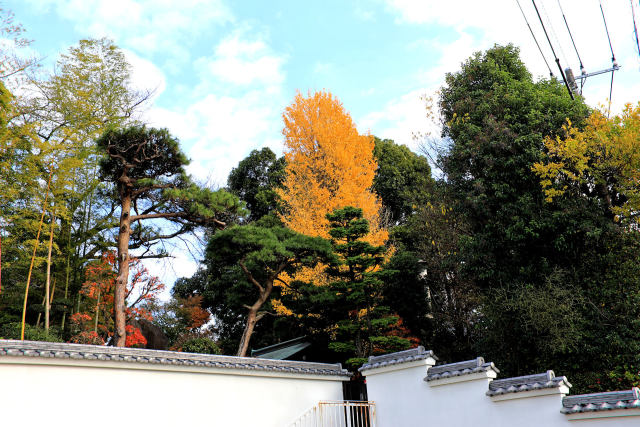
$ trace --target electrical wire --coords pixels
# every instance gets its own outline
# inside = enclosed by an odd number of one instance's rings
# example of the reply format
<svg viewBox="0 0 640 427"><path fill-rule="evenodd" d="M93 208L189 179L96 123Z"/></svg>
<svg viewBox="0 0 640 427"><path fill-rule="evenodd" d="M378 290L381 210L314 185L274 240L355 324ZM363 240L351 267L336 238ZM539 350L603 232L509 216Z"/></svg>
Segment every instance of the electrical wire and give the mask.
<svg viewBox="0 0 640 427"><path fill-rule="evenodd" d="M560 64L560 61L556 54L550 39L543 22L536 4L534 0L532 0L535 9L538 17L541 24L546 37L550 46L555 59L555 61L558 67L563 80L567 90L572 100L575 99L573 94L569 86L564 73Z"/></svg>
<svg viewBox="0 0 640 427"><path fill-rule="evenodd" d="M556 0L558 1L558 5L562 14L564 21L576 54L579 60L581 73L585 75L585 70L580 56L573 37L571 32L564 12L561 5L560 0Z"/></svg>
<svg viewBox="0 0 640 427"><path fill-rule="evenodd" d="M529 28L530 32L539 51L549 71L550 77L554 77L554 75L551 69L541 48L534 33L522 8L519 2L519 0L516 0L516 1L528 28Z"/></svg>
<svg viewBox="0 0 640 427"><path fill-rule="evenodd" d="M607 36L612 56L611 59L613 67L612 68L612 73L610 86L609 103L607 117L609 117L611 110L612 97L612 93L613 83L616 65L616 61L607 25L605 15L603 9L601 0L599 2L599 3Z"/></svg>
<svg viewBox="0 0 640 427"><path fill-rule="evenodd" d="M638 35L638 32L636 24L635 15L635 9L633 4L633 0L630 0L631 10L632 8L632 14L634 29L636 44L638 48L638 53L640 57L640 43Z"/></svg>
<svg viewBox="0 0 640 427"><path fill-rule="evenodd" d="M567 58L563 50L562 44L560 43L559 39L556 34L554 28L544 5L544 0L540 4L540 8L548 24L550 31L551 36L554 40L554 41L558 46L561 58L564 63L568 64Z"/></svg>
<svg viewBox="0 0 640 427"><path fill-rule="evenodd" d="M602 5L602 1L599 1L600 8L602 15L605 28L612 56L611 61L612 59L612 63L615 63L615 57L608 29L605 16Z"/></svg>
<svg viewBox="0 0 640 427"><path fill-rule="evenodd" d="M611 111L612 93L613 83L615 71L615 69L613 69L611 75L610 91L609 98L609 104L608 108L607 117L609 117Z"/></svg>

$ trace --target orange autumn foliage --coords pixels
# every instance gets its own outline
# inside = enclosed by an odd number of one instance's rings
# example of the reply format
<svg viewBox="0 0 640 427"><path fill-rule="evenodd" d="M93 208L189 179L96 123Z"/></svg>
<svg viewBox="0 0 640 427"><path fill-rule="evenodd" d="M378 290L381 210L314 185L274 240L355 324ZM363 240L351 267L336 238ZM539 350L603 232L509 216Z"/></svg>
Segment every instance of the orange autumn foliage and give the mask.
<svg viewBox="0 0 640 427"><path fill-rule="evenodd" d="M292 104L285 109L283 133L287 165L284 186L277 191L288 212L281 217L286 226L295 231L311 236L329 237L326 214L338 208L352 206L361 208L371 227L371 232L364 239L373 245L382 245L388 240L388 231L382 227L379 214L381 207L380 199L371 190L377 164L373 154L374 140L372 136L359 134L351 117L338 99L328 91L310 93L305 98L301 93L297 94ZM322 273L324 266L320 265L314 269L305 269L294 278L306 281L313 280L318 284L326 282ZM287 313L286 309L275 302L280 312Z"/></svg>
<svg viewBox="0 0 640 427"><path fill-rule="evenodd" d="M286 108L283 117L284 121L285 155L287 161L286 178L282 189L277 190L288 209L288 214L282 218L287 227L310 236L328 237L326 214L338 208L352 206L361 208L366 219L370 222L372 230L367 239L372 245L383 245L388 237L387 231L381 227L379 215L382 203L371 189L377 165L373 154L374 140L371 135L360 135L349 114L338 99L328 92L315 92L307 97L297 94L292 105Z"/></svg>
<svg viewBox="0 0 640 427"><path fill-rule="evenodd" d="M71 316L70 321L77 333L71 337L70 342L89 344L103 344L113 333L113 294L117 272L115 252L107 252L97 261L90 263L86 269L86 280L83 284L80 292L85 298L84 303L85 311L75 313ZM130 258L130 268L132 272L130 283L127 284L126 293L127 306L125 310L127 320L140 319L153 320L151 313L145 303L154 302L164 287L159 278L150 274L139 259ZM127 324L126 329L126 347L143 346L147 343L139 328Z"/></svg>
<svg viewBox="0 0 640 427"><path fill-rule="evenodd" d="M180 303L180 309L181 313L187 320L188 325L187 327L187 331L195 331L207 323L210 319L211 315L207 310L202 307L203 295L192 295L184 299L179 299Z"/></svg>

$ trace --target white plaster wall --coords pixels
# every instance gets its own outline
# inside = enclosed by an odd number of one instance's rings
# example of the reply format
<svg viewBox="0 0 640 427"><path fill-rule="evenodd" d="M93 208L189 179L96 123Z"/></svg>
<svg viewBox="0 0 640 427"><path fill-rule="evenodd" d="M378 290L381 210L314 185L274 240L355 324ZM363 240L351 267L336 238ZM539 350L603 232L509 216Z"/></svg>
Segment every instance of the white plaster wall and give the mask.
<svg viewBox="0 0 640 427"><path fill-rule="evenodd" d="M140 368L140 364L133 363L83 362L84 366L77 366L78 360L65 365L52 359L53 365L40 364L42 359L37 357L38 364L24 364L32 358L2 357L0 365L0 425L6 426L130 426L287 426L304 412L322 400L342 400L342 377L297 376L281 373L271 377L253 371L243 372L233 369L214 371L204 368L190 370L184 367ZM134 369L125 369L128 364Z"/></svg>
<svg viewBox="0 0 640 427"><path fill-rule="evenodd" d="M549 391L517 393L506 396L519 398L499 401L486 395L490 378L486 377L467 381L434 386L423 380L427 373L428 361L421 361L421 365L405 367L401 364L397 365L392 369L365 371L369 399L376 402L376 410L379 427L439 426L454 427L509 427L513 426L524 427L587 427L640 426L640 410L623 410L594 413L585 416L600 416L605 418L571 420L573 417L562 414L562 393L542 394Z"/></svg>

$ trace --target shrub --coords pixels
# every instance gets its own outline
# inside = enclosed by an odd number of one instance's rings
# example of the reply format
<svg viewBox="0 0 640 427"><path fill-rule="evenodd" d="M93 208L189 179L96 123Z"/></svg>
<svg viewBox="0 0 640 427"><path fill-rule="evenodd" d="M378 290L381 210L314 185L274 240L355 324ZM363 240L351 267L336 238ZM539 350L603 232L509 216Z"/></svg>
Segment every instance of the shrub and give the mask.
<svg viewBox="0 0 640 427"><path fill-rule="evenodd" d="M221 354L221 350L215 342L211 339L202 337L197 337L199 338L194 338L187 341L182 345L182 351L185 352L207 354Z"/></svg>

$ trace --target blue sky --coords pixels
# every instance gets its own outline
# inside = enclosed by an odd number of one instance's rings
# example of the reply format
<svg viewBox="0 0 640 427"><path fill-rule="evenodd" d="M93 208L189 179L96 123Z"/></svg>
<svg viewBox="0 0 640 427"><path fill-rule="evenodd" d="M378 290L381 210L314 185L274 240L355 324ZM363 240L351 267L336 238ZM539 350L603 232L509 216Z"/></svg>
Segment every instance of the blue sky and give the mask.
<svg viewBox="0 0 640 427"><path fill-rule="evenodd" d="M190 171L197 177L223 186L229 170L252 149L267 145L281 153L281 112L298 90L328 89L340 98L361 129L418 148L412 134L437 129L426 117L421 95L433 95L443 81L445 71L456 71L460 63L476 50L485 49L496 43L514 43L521 46L524 60L535 75L547 75L546 69L514 0L441 2L432 0L274 1L183 0L11 0L3 2L26 28L38 54L46 56L45 70L60 54L81 38L109 36L128 53L138 86L158 88L157 95L145 118L150 124L169 128L180 140L193 161ZM617 59L624 68L616 75L613 107L619 109L624 102L640 100L640 61L634 45L630 3L626 0L604 1ZM605 68L611 63L597 0L563 0L562 5L588 71ZM544 19L550 23L551 36L564 67L567 63L577 70L578 65L563 22L557 0L537 0ZM608 76L589 79L585 89L588 101L594 105L608 98ZM520 1L550 62L550 53L530 1Z"/></svg>
<svg viewBox="0 0 640 427"><path fill-rule="evenodd" d="M296 1L288 0L4 0L2 4L15 13L16 20L24 25L38 55L46 56L44 71L51 67L59 55L81 38L110 36L124 51L133 67L135 83L140 87L158 89L154 102L144 117L153 126L166 127L179 138L192 163L189 170L196 178L224 186L229 170L253 149L268 146L281 154L281 114L298 90L328 89L341 99L361 131L393 139L415 150L420 142L412 137L416 133L437 132L437 124L427 118L422 96L433 96L443 83L445 72L452 72L475 51L510 42L521 47L523 60L536 77L549 74L514 0L475 1L409 0ZM633 33L630 2L626 0L603 1L617 60L622 67L614 81L613 108L618 112L624 103L640 101L640 61ZM588 72L610 67L610 54L597 0L562 0L562 5ZM556 0L537 0L563 67L569 64L577 72L578 64ZM589 78L584 90L588 102L593 105L606 101L609 93L609 76ZM551 55L530 0L520 2L550 63ZM192 262L178 275L187 274L196 266ZM636 1L636 19L640 20L640 4Z"/></svg>

